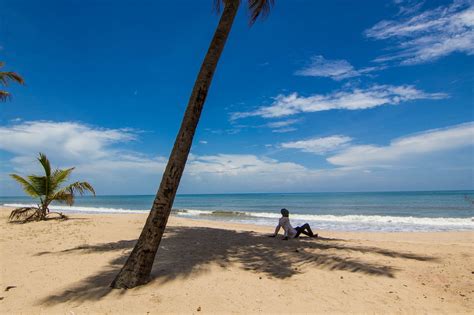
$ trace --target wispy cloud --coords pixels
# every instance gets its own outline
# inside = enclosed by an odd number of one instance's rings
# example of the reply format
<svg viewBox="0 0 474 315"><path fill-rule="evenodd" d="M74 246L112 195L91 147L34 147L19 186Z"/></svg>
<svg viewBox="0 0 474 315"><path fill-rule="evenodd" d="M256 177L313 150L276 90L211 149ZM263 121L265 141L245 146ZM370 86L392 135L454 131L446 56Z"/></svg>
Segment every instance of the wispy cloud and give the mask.
<svg viewBox="0 0 474 315"><path fill-rule="evenodd" d="M306 170L306 168L298 164L289 162L280 162L273 159L258 157L254 155L236 154L218 154L216 155L211 155L195 156L187 168L187 172L191 175L200 175L210 173L222 175L240 176L244 174L272 174L276 172L276 168L278 174L299 173Z"/></svg>
<svg viewBox="0 0 474 315"><path fill-rule="evenodd" d="M273 122L270 122L265 125L269 127L270 128L277 128L286 127L294 124L300 121L300 119L288 119L286 120L277 121Z"/></svg>
<svg viewBox="0 0 474 315"><path fill-rule="evenodd" d="M424 4L426 0L419 1L421 0L394 0L393 2L398 6L399 10L398 14L401 15L409 15L419 11Z"/></svg>
<svg viewBox="0 0 474 315"><path fill-rule="evenodd" d="M377 62L397 61L405 65L418 64L433 61L455 52L460 52L470 55L474 54L474 9L472 5L472 1L464 1L454 1L451 5L445 6L441 6L435 9L425 11L410 17L397 20L385 20L381 21L369 29L365 31L365 36L378 40L382 40L391 39L395 41L395 52L376 58Z"/></svg>
<svg viewBox="0 0 474 315"><path fill-rule="evenodd" d="M301 151L306 152L318 154L323 154L337 150L342 148L346 146L352 140L350 137L338 135L326 137L315 137L310 139L291 142L286 142L279 145L283 148L290 149L297 149Z"/></svg>
<svg viewBox="0 0 474 315"><path fill-rule="evenodd" d="M265 126L273 129L272 132L275 133L285 133L294 131L298 130L296 128L291 126L301 121L301 119L285 119L287 120L283 120L271 122L267 123Z"/></svg>
<svg viewBox="0 0 474 315"><path fill-rule="evenodd" d="M309 64L305 67L296 71L295 75L303 76L320 77L327 77L338 81L343 79L360 76L377 70L381 70L383 68L381 66L375 67L368 67L357 70L346 60L329 60L320 55L312 57Z"/></svg>
<svg viewBox="0 0 474 315"><path fill-rule="evenodd" d="M407 160L419 157L425 157L432 153L451 150L474 145L474 122L452 126L442 129L429 130L424 132L393 140L388 146L362 145L352 146L335 155L328 158L327 160L334 165L348 167L380 167L407 164Z"/></svg>
<svg viewBox="0 0 474 315"><path fill-rule="evenodd" d="M283 127L285 128L281 128L272 130L273 133L285 133L292 132L297 130L297 128L291 127Z"/></svg>
<svg viewBox="0 0 474 315"><path fill-rule="evenodd" d="M439 99L446 98L448 94L440 93L428 93L418 89L410 85L395 86L391 85L375 85L365 89L355 88L348 91L339 91L324 95L318 94L306 97L294 93L287 95L278 95L270 106L263 106L253 111L247 112L237 112L231 114L231 120L254 116L259 116L267 118L283 117L300 113L324 111L337 109L352 110L367 109L385 105L395 105L409 101L423 99Z"/></svg>

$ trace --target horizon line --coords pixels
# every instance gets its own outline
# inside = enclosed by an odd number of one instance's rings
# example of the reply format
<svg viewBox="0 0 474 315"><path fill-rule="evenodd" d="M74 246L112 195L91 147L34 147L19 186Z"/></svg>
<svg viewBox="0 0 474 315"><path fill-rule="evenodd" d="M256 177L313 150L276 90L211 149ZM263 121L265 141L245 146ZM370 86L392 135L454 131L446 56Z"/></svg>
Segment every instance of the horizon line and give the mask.
<svg viewBox="0 0 474 315"><path fill-rule="evenodd" d="M472 189L460 189L438 190L396 190L374 191L331 191L309 192L240 192L218 193L188 193L178 194L175 196L203 195L201 196L212 195L236 195L267 194L271 195L286 194L286 195L293 194L329 194L358 193L415 193L438 192L474 192L474 188ZM102 195L98 194L95 196L102 197L129 196L153 196L156 194L106 194ZM0 195L0 198L2 198L31 197L29 198L36 199L27 195L6 196ZM76 196L76 198L81 197L94 197L88 195L86 196Z"/></svg>

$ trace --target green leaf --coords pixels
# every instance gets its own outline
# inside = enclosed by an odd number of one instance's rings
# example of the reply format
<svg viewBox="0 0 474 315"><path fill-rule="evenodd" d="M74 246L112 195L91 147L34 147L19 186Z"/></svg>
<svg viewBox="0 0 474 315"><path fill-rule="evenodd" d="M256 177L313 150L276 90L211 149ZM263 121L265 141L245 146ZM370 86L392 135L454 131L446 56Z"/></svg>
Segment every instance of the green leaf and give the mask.
<svg viewBox="0 0 474 315"><path fill-rule="evenodd" d="M10 178L11 177L22 185L24 191L31 196L35 198L40 197L41 194L40 194L32 184L22 177L16 174L10 174Z"/></svg>
<svg viewBox="0 0 474 315"><path fill-rule="evenodd" d="M60 169L56 169L51 176L49 181L50 185L50 190L51 192L55 192L61 184L67 180L74 169L74 166L73 168L65 169L64 170Z"/></svg>
<svg viewBox="0 0 474 315"><path fill-rule="evenodd" d="M39 157L38 160L41 164L43 167L45 171L46 176L49 177L51 174L51 166L49 161L45 154L41 153L39 153Z"/></svg>

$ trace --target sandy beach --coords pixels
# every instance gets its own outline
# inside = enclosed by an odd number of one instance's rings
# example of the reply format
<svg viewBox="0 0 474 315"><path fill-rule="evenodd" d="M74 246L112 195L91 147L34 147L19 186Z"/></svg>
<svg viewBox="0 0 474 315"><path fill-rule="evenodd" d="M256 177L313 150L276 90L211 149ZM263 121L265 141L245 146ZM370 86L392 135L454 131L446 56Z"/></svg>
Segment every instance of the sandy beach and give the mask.
<svg viewBox="0 0 474 315"><path fill-rule="evenodd" d="M153 279L147 285L126 291L111 290L108 286L130 252L145 220L145 215L124 214L110 215L73 214L67 222L49 221L21 225L7 223L7 215L11 209L3 208L0 212L1 289L0 312L6 314L119 314L206 313L428 313L474 313L474 232L402 233L375 233L318 231L323 237L319 239L302 238L298 240L283 241L266 237L272 228L259 226L192 220L172 217L154 264Z"/></svg>

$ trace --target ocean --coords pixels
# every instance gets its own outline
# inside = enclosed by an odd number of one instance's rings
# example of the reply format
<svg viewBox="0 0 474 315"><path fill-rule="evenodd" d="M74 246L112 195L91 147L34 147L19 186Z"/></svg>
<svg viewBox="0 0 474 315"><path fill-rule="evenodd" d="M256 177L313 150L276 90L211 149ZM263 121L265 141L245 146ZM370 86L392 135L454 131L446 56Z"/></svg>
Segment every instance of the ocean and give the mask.
<svg viewBox="0 0 474 315"><path fill-rule="evenodd" d="M241 194L190 194L177 196L173 208L173 215L189 218L254 224L272 226L276 224L282 207L290 210L290 219L294 226L308 222L316 230L363 231L461 231L474 230L474 190L462 191L387 192L342 193L263 193ZM147 213L153 201L154 195L125 195L117 196L78 197L73 207L55 204L50 207L54 211L96 213ZM0 197L0 204L6 206L23 206L35 204L30 197Z"/></svg>

